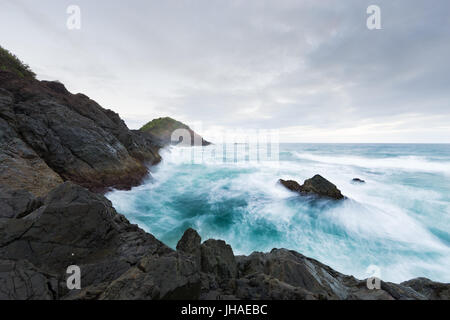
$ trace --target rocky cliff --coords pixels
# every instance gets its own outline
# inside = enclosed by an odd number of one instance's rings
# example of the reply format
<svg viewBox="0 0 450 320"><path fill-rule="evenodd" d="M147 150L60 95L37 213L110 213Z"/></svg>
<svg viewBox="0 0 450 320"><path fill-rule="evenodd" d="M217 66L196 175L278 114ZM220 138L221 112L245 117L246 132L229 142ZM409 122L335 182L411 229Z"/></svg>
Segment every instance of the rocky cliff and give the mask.
<svg viewBox="0 0 450 320"><path fill-rule="evenodd" d="M249 256L235 256L231 247L221 240L208 240L202 243L199 235L192 229L187 230L174 251L115 211L110 202L102 195L91 191L102 191L109 187L126 188L138 184L147 174L148 166L159 161L158 149L161 144L153 134L129 130L117 114L103 108L83 94L70 94L63 85L57 82L38 81L30 74L13 71L22 70L16 61L10 65L17 69L0 68L0 114L0 299L260 299L450 299L450 285L433 282L427 279L415 279L402 284L382 283L379 290L367 290L366 282L342 274L315 260L285 249L275 249L268 253L254 253ZM68 290L66 283L66 270L71 264L81 267L81 290Z"/></svg>
<svg viewBox="0 0 450 320"><path fill-rule="evenodd" d="M11 189L24 189L36 196L44 195L61 182L69 180L96 191L103 190L110 187L125 189L139 184L148 173L148 166L159 161L158 144L147 136L130 131L125 124L115 112L103 108L83 94L72 94L66 90L63 84L56 82L39 81L31 77L20 77L16 73L0 70L0 184Z"/></svg>

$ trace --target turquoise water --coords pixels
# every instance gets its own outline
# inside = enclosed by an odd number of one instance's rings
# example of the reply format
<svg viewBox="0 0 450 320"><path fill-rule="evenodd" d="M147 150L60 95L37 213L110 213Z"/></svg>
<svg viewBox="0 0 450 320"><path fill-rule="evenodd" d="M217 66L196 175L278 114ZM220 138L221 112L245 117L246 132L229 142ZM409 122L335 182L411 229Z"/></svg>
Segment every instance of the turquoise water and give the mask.
<svg viewBox="0 0 450 320"><path fill-rule="evenodd" d="M233 162L214 161L206 156L200 164L185 161L186 148L175 147L163 151L163 162L152 170L154 175L145 184L130 191L114 191L107 195L117 210L173 248L187 227L194 227L205 240L209 238L223 239L232 245L235 254L248 254L254 251L269 251L273 248L289 248L319 260L341 272L363 278L371 276L367 271L372 264L379 268L381 278L387 281L399 282L416 277L427 277L437 281L450 282L450 145L366 144L280 144L279 149L279 161ZM278 179L293 179L301 182L319 173L337 185L348 200L337 202L297 196L277 184ZM366 180L366 184L354 184L350 181L356 177ZM211 146L197 151L209 153Z"/></svg>

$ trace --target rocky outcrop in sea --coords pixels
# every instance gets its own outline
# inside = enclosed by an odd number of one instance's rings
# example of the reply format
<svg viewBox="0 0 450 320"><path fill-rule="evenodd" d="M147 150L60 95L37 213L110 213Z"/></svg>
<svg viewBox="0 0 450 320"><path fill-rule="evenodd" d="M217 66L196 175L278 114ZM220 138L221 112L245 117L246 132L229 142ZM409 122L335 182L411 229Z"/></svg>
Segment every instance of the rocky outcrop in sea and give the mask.
<svg viewBox="0 0 450 320"><path fill-rule="evenodd" d="M311 195L339 200L345 198L342 194L340 190L332 183L326 179L319 175L316 175L310 179L305 180L303 185L301 185L297 182L292 180L284 180L280 179L279 181L282 185L288 189L301 195Z"/></svg>

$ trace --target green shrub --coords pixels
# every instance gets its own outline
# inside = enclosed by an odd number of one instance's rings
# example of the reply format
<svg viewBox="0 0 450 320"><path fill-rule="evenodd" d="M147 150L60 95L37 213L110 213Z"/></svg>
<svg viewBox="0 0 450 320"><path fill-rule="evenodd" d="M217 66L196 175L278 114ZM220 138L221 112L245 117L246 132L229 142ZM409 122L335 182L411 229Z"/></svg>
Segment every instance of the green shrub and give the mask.
<svg viewBox="0 0 450 320"><path fill-rule="evenodd" d="M35 73L31 70L29 66L25 64L18 58L16 56L0 46L0 71L7 71L15 73L21 77L35 77Z"/></svg>
<svg viewBox="0 0 450 320"><path fill-rule="evenodd" d="M144 131L148 131L156 135L158 135L164 133L167 131L173 132L171 131L181 128L189 129L187 128L190 128L186 125L180 122L169 117L164 117L166 118L161 118L155 119L151 121L145 125L139 130Z"/></svg>

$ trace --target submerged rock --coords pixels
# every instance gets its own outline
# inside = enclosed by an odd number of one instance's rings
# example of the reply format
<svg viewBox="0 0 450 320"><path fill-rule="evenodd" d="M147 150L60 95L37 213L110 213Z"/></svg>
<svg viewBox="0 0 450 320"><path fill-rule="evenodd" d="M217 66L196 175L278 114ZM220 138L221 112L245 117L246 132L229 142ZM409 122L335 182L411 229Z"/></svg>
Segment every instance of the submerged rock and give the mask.
<svg viewBox="0 0 450 320"><path fill-rule="evenodd" d="M318 196L331 198L336 200L345 199L341 192L336 186L326 179L319 175L315 175L313 178L305 180L304 185L299 185L296 181L290 180L285 181L281 179L278 181L284 186L290 190L302 194L313 194Z"/></svg>

